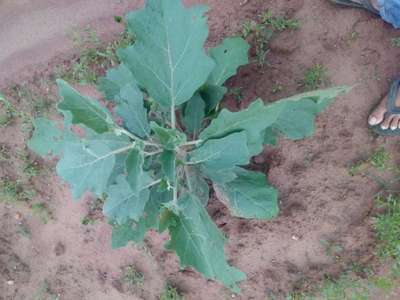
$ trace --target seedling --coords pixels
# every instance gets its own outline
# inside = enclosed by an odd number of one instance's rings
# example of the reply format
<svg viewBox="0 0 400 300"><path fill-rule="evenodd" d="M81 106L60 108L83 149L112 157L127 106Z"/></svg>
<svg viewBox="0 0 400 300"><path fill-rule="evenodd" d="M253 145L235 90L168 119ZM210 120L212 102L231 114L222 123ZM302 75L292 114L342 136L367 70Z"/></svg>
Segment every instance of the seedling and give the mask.
<svg viewBox="0 0 400 300"><path fill-rule="evenodd" d="M142 286L144 283L144 277L143 273L139 271L133 266L129 266L125 268L123 272L123 280L130 286L134 287L138 286Z"/></svg>
<svg viewBox="0 0 400 300"><path fill-rule="evenodd" d="M15 116L16 116L17 112L11 103L6 99L4 95L0 93L0 127L6 126L9 125L9 124Z"/></svg>
<svg viewBox="0 0 400 300"><path fill-rule="evenodd" d="M396 37L398 38L392 38L391 41L393 47L400 47L400 37Z"/></svg>
<svg viewBox="0 0 400 300"><path fill-rule="evenodd" d="M377 151L373 153L369 160L372 166L379 170L384 170L388 168L387 164L391 159L391 158L390 154L386 151L384 147L382 147L377 150Z"/></svg>
<svg viewBox="0 0 400 300"><path fill-rule="evenodd" d="M99 88L113 107L113 113L118 117L116 121L110 111L93 99L81 95L62 79L57 81L61 99L57 109L64 115L64 124L41 118L34 120L35 132L27 145L41 156L53 155L60 158L56 168L59 176L69 183L73 199L79 199L88 191L99 197L106 195L103 212L113 226L112 241L114 247L123 247L130 241L141 242L148 230L155 229L161 232L168 230L170 238L166 248L177 253L183 267L193 267L209 279L215 279L238 292L237 282L245 279L245 274L228 264L224 251L225 238L209 216L205 207L209 200L209 183L213 184L214 190L235 217L269 220L278 214L277 190L268 184L265 174L245 169L251 158L262 151L264 140L276 139L279 134L295 140L311 136L314 132L314 118L339 94L348 90L342 87L302 94L266 105L260 98L243 111L235 112L217 108L227 90L223 83L235 74L238 67L248 63L248 45L241 37L227 38L218 46L206 52L204 46L208 32L205 6L184 7L180 0L148 0L144 9L126 15L127 30L136 37L135 44L117 51L121 64L107 73L99 82Z"/></svg>
<svg viewBox="0 0 400 300"><path fill-rule="evenodd" d="M298 29L300 25L298 20L293 19L289 19L283 16L274 16L271 11L266 10L268 11L266 11L260 15L261 21L261 23L271 26L274 30L278 31L282 31L290 29L295 30L293 29Z"/></svg>
<svg viewBox="0 0 400 300"><path fill-rule="evenodd" d="M312 67L306 70L304 74L303 84L305 88L305 90L312 90L320 87L326 83L328 78L327 74L327 70L324 66L320 64L317 64Z"/></svg>
<svg viewBox="0 0 400 300"><path fill-rule="evenodd" d="M36 216L41 220L43 224L47 224L52 217L51 213L49 209L45 203L34 203L36 204L32 204L31 207L32 213Z"/></svg>
<svg viewBox="0 0 400 300"><path fill-rule="evenodd" d="M183 299L179 294L176 288L169 284L167 284L164 289L162 293L159 298L161 300L183 300Z"/></svg>

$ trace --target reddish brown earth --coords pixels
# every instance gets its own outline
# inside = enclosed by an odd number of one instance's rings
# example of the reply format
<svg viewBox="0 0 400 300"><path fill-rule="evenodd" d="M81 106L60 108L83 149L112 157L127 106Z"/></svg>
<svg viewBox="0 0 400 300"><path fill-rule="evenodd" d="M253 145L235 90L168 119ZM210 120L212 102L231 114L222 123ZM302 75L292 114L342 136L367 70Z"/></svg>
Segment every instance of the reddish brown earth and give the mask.
<svg viewBox="0 0 400 300"><path fill-rule="evenodd" d="M366 120L369 112L386 90L399 69L400 48L391 47L391 38L400 34L380 20L361 11L339 9L322 0L316 1L290 0L250 1L209 1L187 1L187 3L209 3L210 46L239 31L244 21L255 17L268 8L277 14L299 19L301 28L277 35L271 42L266 64L263 68L254 64L241 69L238 76L230 80L229 87L242 87L244 106L257 97L271 101L303 91L300 82L306 69L317 63L326 66L331 85L355 85L350 93L340 98L318 118L316 136L302 142L280 141L279 146L266 148L253 167L268 172L269 181L280 190L281 215L273 221L249 221L231 217L225 207L219 201L213 201L207 209L218 226L229 238L226 251L231 263L247 273L249 279L241 284L242 294L235 299L268 299L274 295L279 299L294 289L308 287L310 283L323 279L325 274L337 275L354 260L363 264L373 260L374 236L371 226L374 212L373 200L380 188L375 180L365 176L349 176L348 166L353 162L366 157L382 144L393 154L395 163L399 160L398 149L398 138L383 138L372 135L367 128ZM90 199L77 203L72 202L68 190L51 171L45 171L30 180L38 193L32 202L45 202L52 214L52 219L44 225L25 204L0 204L0 299L31 299L46 281L50 292L66 300L81 300L157 299L165 283L170 282L179 289L186 299L227 299L233 296L217 282L204 280L197 272L180 270L175 254L164 252L163 245L168 238L151 232L143 245L113 251L110 246L110 227L99 216L94 224L82 225L81 221L89 213L94 214ZM10 150L10 156L15 157L25 149L25 140L29 135L19 119L12 124L0 130L1 147ZM128 265L133 265L145 275L144 287L130 289L121 279L122 269ZM0 177L22 178L20 162L11 159L0 161ZM344 249L336 259L328 254L321 240L341 245ZM64 57L57 56L49 63L35 68L36 76L46 73ZM10 98L19 109L25 109L29 103ZM273 87L276 83L284 86L282 91L274 94ZM32 89L43 90L43 85L30 83ZM30 235L21 234L21 227L29 228ZM225 103L232 104L233 100L228 96ZM5 89L7 95L11 95L11 89ZM27 59L28 51L20 59ZM48 0L48 5L59 5ZM356 38L352 38L352 32L357 32ZM34 51L46 51L39 47ZM54 94L53 87L47 93ZM27 79L25 71L21 78Z"/></svg>

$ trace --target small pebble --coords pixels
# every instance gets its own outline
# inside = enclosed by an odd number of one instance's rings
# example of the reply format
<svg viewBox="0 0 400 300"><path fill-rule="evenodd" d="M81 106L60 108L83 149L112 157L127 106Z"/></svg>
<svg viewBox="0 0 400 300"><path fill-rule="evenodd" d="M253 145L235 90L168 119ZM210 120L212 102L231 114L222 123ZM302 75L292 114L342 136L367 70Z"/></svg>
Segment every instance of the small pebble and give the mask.
<svg viewBox="0 0 400 300"><path fill-rule="evenodd" d="M7 280L7 284L11 286L14 285L15 282L13 280L9 280L8 282Z"/></svg>
<svg viewBox="0 0 400 300"><path fill-rule="evenodd" d="M22 217L21 213L17 212L14 217L15 217L16 220L21 220L22 218Z"/></svg>
<svg viewBox="0 0 400 300"><path fill-rule="evenodd" d="M294 235L293 234L292 239L298 241L300 238L298 236Z"/></svg>

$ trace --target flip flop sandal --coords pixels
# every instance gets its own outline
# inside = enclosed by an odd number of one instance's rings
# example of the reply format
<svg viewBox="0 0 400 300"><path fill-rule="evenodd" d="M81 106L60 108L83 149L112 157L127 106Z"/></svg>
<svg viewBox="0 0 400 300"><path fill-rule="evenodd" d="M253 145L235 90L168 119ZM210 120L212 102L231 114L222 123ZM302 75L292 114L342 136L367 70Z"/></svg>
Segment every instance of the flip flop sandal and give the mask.
<svg viewBox="0 0 400 300"><path fill-rule="evenodd" d="M365 9L373 14L380 16L380 14L378 10L373 6L370 0L360 0L360 3L355 1L349 0L329 0L332 2L339 5L351 7L360 8Z"/></svg>
<svg viewBox="0 0 400 300"><path fill-rule="evenodd" d="M397 98L400 88L400 79L398 79L393 82L390 88L389 94L388 95L388 99L386 104L387 108L387 112L385 114L384 118L386 118L392 115L400 115L400 106L396 106L396 102ZM400 134L400 128L394 129L396 130L391 130L390 128L386 129L382 129L380 125L381 124L377 125L371 126L371 129L376 133L380 135L387 136L399 136Z"/></svg>

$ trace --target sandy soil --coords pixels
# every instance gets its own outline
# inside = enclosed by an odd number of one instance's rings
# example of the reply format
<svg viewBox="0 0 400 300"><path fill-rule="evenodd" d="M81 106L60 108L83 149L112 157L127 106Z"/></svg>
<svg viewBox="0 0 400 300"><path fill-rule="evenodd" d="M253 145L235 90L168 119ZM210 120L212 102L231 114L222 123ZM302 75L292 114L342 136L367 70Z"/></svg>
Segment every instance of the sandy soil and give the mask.
<svg viewBox="0 0 400 300"><path fill-rule="evenodd" d="M217 43L224 37L236 33L246 19L252 19L266 9L300 20L300 29L279 34L271 42L266 66L251 65L241 69L238 76L230 80L229 87L242 87L244 106L256 97L271 101L299 92L302 88L300 84L305 69L317 63L327 67L331 85L351 84L355 86L349 94L340 98L318 119L316 137L300 142L281 141L278 147L267 147L251 167L268 172L269 180L280 189L281 215L271 222L243 220L231 217L225 207L218 201L212 201L208 209L215 222L230 239L226 249L230 261L248 274L248 280L241 284L242 292L236 299L266 299L273 295L283 296L303 283L323 279L325 274L337 275L352 261L364 263L373 260L374 238L371 228L374 197L379 190L377 183L368 177L348 175L348 164L367 156L381 144L395 154L394 160L398 161L398 138L377 138L368 131L366 121L368 113L387 89L390 81L400 69L399 60L400 48L391 47L391 38L400 34L378 19L358 10L344 10L333 7L326 1L280 0L262 1L250 0L243 6L239 0L186 1L188 3L206 3L210 5L210 45ZM90 199L73 204L69 192L51 172L32 178L31 182L39 192L34 201L44 201L52 213L52 219L45 225L24 206L0 204L0 299L30 299L45 281L53 294L65 300L120 299L156 299L167 280L178 287L186 299L227 299L232 295L217 283L205 280L196 272L180 270L176 257L162 248L167 237L151 233L141 247L130 246L116 251L110 248L110 227L100 218L92 225L82 225L82 220L89 212L94 213ZM12 126L0 128L1 144L13 150L23 149L27 134L20 130L22 123L17 122ZM23 61L30 58L30 46L36 43L36 38L30 37L21 53L15 54L18 44L6 55L0 55L0 67L12 62L18 60L15 73L26 66ZM143 287L132 289L126 286L121 278L122 269L131 263L146 276ZM1 162L0 177L16 177L18 166L10 160ZM339 261L328 254L321 240L343 246ZM71 6L56 5L50 15L59 16L65 10L75 12L73 4L80 5L85 1L71 1ZM65 48L57 48L46 53L37 62L45 61ZM23 223L31 230L28 236L18 233ZM272 89L277 83L284 88L278 94ZM53 1L44 1L44 7L50 9ZM229 106L233 100L227 96L226 102ZM37 47L35 51L42 52L45 48ZM5 33L0 31L1 41ZM99 11L103 4L97 4Z"/></svg>

